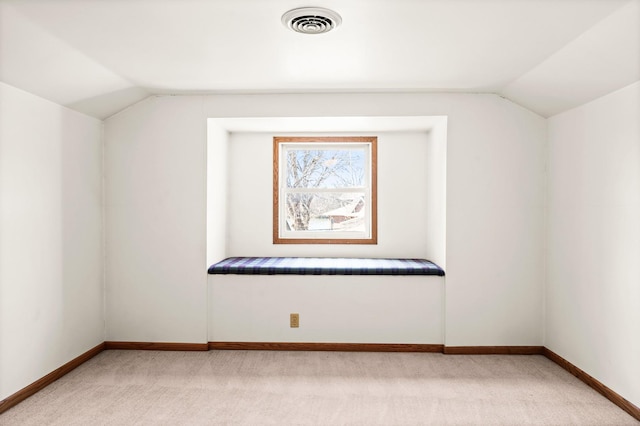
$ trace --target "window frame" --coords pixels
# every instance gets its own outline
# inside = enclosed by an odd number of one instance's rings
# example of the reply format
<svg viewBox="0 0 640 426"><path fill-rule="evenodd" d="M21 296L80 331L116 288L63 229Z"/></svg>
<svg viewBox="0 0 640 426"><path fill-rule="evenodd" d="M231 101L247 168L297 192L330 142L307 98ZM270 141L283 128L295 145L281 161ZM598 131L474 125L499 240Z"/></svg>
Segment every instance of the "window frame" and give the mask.
<svg viewBox="0 0 640 426"><path fill-rule="evenodd" d="M377 244L377 136L275 136L273 140L273 244ZM364 145L368 147L369 172L368 177L368 186L364 188L365 196L365 211L369 218L369 229L363 233L357 233L357 236L347 238L343 235L336 239L335 232L332 237L331 231L320 231L304 236L292 236L292 232L281 232L281 219L286 216L285 208L286 190L282 185L286 185L286 181L283 177L286 172L286 160L283 167L280 166L285 148L296 144L313 146L314 145L324 146L335 144L338 150L343 145L346 150L348 145L360 146ZM347 191L343 191L339 188L335 192L356 192L351 188ZM319 192L331 192L326 189L316 191ZM317 192L311 189L310 192Z"/></svg>

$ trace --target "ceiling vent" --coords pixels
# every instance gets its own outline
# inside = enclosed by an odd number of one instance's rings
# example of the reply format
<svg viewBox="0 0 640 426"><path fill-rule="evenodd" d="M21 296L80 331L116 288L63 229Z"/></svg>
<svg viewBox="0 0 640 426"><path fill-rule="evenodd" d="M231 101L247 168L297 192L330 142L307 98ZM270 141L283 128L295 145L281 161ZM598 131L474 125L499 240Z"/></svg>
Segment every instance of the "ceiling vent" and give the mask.
<svg viewBox="0 0 640 426"><path fill-rule="evenodd" d="M305 34L318 34L325 33L335 28L341 24L342 20L339 14L331 10L315 7L305 7L293 9L285 13L282 17L282 23L287 27L297 32Z"/></svg>

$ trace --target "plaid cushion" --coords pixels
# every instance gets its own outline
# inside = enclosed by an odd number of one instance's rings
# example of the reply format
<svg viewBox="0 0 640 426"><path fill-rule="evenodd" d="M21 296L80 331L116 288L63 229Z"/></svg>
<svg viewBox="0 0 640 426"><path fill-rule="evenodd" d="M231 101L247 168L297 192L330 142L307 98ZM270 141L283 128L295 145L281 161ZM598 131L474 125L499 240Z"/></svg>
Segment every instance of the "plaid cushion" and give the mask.
<svg viewBox="0 0 640 426"><path fill-rule="evenodd" d="M223 260L211 266L208 270L208 274L230 274L271 275L281 274L290 275L432 275L445 276L444 271L437 265L425 259L388 259L366 258L315 258L293 257L232 257Z"/></svg>

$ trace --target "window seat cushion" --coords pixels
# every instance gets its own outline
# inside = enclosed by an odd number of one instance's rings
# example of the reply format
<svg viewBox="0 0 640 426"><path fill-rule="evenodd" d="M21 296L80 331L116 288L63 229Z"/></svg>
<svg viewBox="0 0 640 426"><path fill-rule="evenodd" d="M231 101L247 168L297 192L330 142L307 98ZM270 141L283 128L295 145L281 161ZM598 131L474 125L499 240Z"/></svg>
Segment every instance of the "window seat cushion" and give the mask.
<svg viewBox="0 0 640 426"><path fill-rule="evenodd" d="M211 266L208 270L208 274L277 275L281 274L288 275L430 275L445 276L444 270L432 262L425 259L392 259L370 258L316 258L294 257L230 257Z"/></svg>

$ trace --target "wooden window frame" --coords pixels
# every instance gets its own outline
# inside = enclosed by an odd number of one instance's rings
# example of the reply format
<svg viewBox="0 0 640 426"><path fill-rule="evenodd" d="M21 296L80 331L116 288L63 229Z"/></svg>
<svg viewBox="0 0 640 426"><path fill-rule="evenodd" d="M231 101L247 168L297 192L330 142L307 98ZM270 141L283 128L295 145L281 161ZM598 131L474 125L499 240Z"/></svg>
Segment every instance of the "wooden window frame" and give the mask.
<svg viewBox="0 0 640 426"><path fill-rule="evenodd" d="M373 136L309 136L281 137L275 136L273 140L273 244L368 244L372 245L377 244L377 137ZM310 238L294 238L281 236L280 227L280 214L281 210L280 201L280 172L281 145L292 144L296 143L305 144L319 143L343 145L351 143L360 145L369 144L369 193L370 202L368 206L370 213L369 220L370 228L367 236L363 238L337 238L317 236Z"/></svg>

